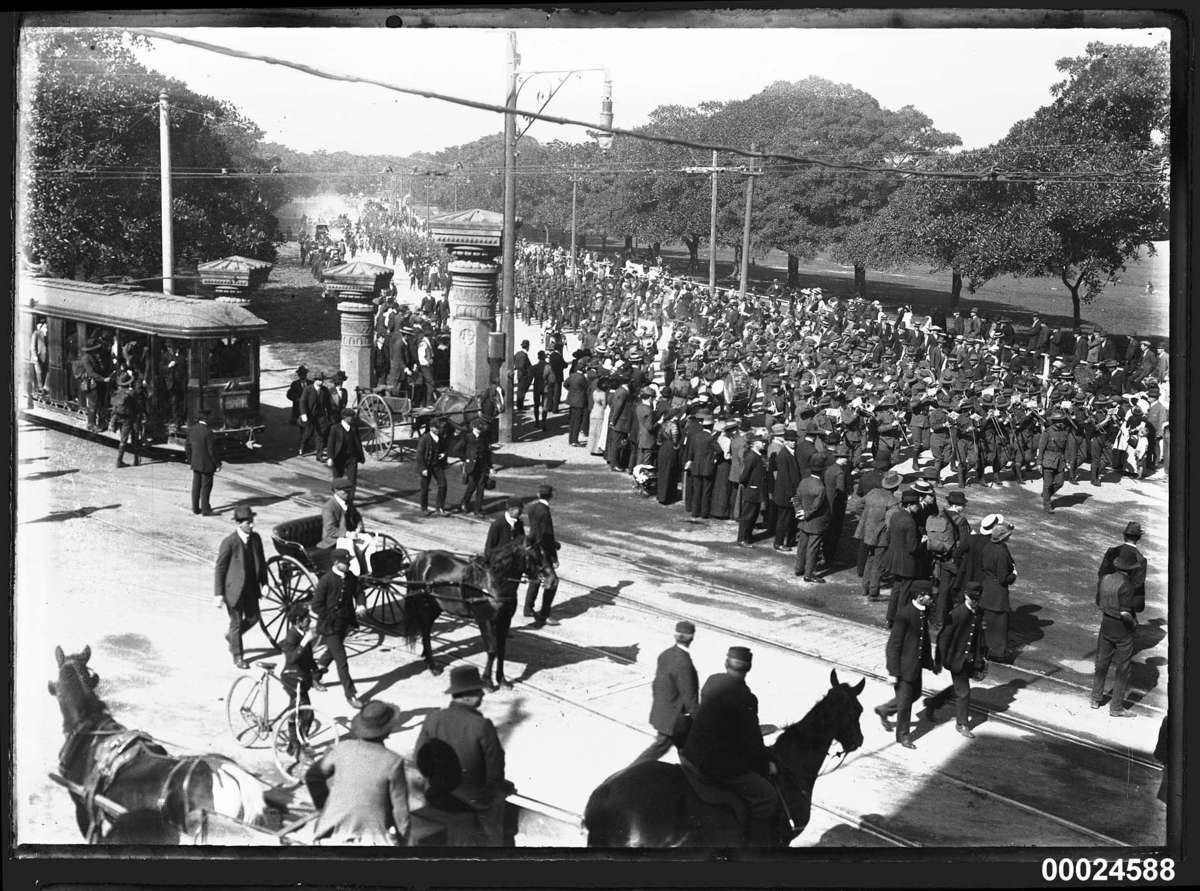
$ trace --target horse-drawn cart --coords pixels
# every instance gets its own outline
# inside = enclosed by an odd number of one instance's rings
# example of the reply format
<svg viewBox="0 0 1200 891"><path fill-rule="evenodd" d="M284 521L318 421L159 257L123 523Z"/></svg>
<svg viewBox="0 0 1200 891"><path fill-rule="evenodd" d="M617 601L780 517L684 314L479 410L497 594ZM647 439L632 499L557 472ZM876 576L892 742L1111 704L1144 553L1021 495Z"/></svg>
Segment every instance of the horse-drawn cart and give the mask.
<svg viewBox="0 0 1200 891"><path fill-rule="evenodd" d="M378 386L374 388L356 388L357 403L355 407L357 424L364 450L373 460L383 460L394 452L400 460L404 460L406 451L400 444L403 439L413 439L421 425L434 420L441 420L462 431L480 411L480 400L478 396L468 396L453 390L444 390L431 406L414 408L410 391Z"/></svg>
<svg viewBox="0 0 1200 891"><path fill-rule="evenodd" d="M291 604L311 599L319 575L330 568L333 548L317 548L323 532L322 515L312 515L284 522L274 527L271 535L276 554L267 560L267 584L260 601L260 625L274 645L279 646L287 632L287 611ZM359 575L365 618L370 624L387 633L395 630L403 618L404 583L402 578L411 562L409 552L393 537L385 533L371 533L373 540L364 552L365 565Z"/></svg>

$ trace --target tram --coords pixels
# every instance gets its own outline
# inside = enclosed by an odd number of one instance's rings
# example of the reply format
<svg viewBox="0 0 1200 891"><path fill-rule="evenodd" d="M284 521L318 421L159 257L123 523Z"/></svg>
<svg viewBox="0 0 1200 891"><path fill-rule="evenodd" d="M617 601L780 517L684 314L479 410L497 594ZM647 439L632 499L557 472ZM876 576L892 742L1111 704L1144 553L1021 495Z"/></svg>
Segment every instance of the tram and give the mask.
<svg viewBox="0 0 1200 891"><path fill-rule="evenodd" d="M259 418L260 338L268 324L243 307L231 303L136 290L130 287L41 277L21 277L17 283L17 358L24 367L26 410L33 417L67 422L69 426L107 435L110 399L120 377L133 377L145 391L147 408L143 442L182 449L188 428L205 408L212 413L207 419L223 451L239 444L255 448L254 435L265 428ZM104 380L90 388L78 373L85 351Z"/></svg>

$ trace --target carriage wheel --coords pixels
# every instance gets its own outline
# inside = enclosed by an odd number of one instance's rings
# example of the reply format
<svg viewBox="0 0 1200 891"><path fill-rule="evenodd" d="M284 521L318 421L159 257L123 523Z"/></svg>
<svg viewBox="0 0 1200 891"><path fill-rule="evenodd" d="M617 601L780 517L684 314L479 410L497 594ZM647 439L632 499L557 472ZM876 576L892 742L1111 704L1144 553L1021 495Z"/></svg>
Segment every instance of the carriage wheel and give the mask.
<svg viewBox="0 0 1200 891"><path fill-rule="evenodd" d="M310 599L316 584L316 578L306 567L294 558L284 555L277 555L270 558L266 563L267 583L261 594L259 608L261 625L265 634L275 647L279 647L287 632L286 612L293 602Z"/></svg>
<svg viewBox="0 0 1200 891"><path fill-rule="evenodd" d="M394 421L392 413L386 402L378 395L372 393L363 396L357 404L356 413L364 451L375 460L381 460L387 456L393 445L393 431Z"/></svg>
<svg viewBox="0 0 1200 891"><path fill-rule="evenodd" d="M226 698L226 716L230 731L238 745L248 748L266 739L271 731L269 723L263 720L266 685L258 683L254 678L243 674L235 680Z"/></svg>
<svg viewBox="0 0 1200 891"><path fill-rule="evenodd" d="M365 607L365 620L372 626L386 633L394 633L403 624L405 592L401 587L389 580L381 579L370 579L362 581L362 591Z"/></svg>
<svg viewBox="0 0 1200 891"><path fill-rule="evenodd" d="M374 533L381 542L381 550L395 551L400 553L403 557L402 568L406 570L411 561L411 556L405 547L403 547L397 539L386 533L379 532Z"/></svg>
<svg viewBox="0 0 1200 891"><path fill-rule="evenodd" d="M309 705L301 705L290 710L276 723L273 744L274 760L281 774L296 781L302 781L308 768L328 752L339 739L338 727L328 716Z"/></svg>

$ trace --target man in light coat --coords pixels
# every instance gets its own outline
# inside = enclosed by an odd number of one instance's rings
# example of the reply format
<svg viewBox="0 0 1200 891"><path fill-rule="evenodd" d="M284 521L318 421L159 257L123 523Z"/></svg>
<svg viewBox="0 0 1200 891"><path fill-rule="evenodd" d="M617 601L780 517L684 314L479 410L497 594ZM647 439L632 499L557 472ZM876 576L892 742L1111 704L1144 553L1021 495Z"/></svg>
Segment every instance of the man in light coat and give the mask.
<svg viewBox="0 0 1200 891"><path fill-rule="evenodd" d="M901 475L895 471L889 471L883 477L880 485L869 490L864 499L861 515L855 531L855 538L859 539L867 550L867 554L863 577L863 593L872 603L881 600L880 591L882 571L882 557L887 545L887 514L899 505L897 491L902 481Z"/></svg>

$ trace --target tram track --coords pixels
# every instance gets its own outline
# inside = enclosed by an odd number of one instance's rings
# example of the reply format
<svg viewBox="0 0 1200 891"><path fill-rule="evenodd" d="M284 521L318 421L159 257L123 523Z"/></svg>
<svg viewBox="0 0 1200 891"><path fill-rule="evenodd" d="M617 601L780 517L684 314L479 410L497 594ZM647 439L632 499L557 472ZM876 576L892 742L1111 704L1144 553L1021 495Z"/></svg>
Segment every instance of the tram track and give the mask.
<svg viewBox="0 0 1200 891"><path fill-rule="evenodd" d="M1040 723L981 708L975 709L993 719L1032 732L1048 735L1077 746L1160 770L1159 765L1125 751L1121 751ZM881 681L888 680L880 674L794 646L688 614L687 618L701 625L747 642L808 659L818 660ZM961 788L995 799L1089 837L1106 846L1121 846L1125 843L1090 828L1007 797L935 768L944 779ZM559 578L570 589L578 589L574 596L595 604L674 620L686 617L683 613L625 595L617 598L592 593L592 586L568 575ZM211 562L209 555L168 541L164 535L151 533L92 514L89 519L122 533L138 536L177 556L205 565ZM865 821L838 808L820 805L814 802L814 806L841 821L894 845L920 847L921 843ZM646 730L611 716L587 704L565 697L538 684L523 680L520 687L543 698L579 709L644 734ZM313 505L312 496L285 493L226 467L226 476L241 487L281 500L293 500L300 504ZM555 644L636 667L636 661L604 649L556 639ZM740 598L778 609L779 601L733 589L718 583L707 582L705 586L715 592L735 594ZM646 574L695 584L693 579L668 569L628 560ZM359 490L382 500L405 500L394 494L364 486ZM408 537L428 541L429 535L418 532ZM552 810L574 816L572 812L547 804ZM441 546L437 541L429 541L432 546Z"/></svg>

